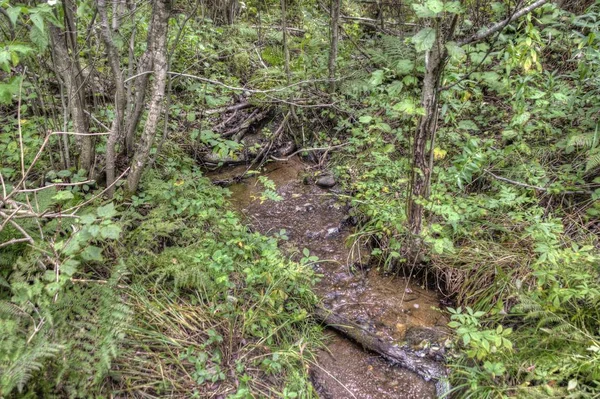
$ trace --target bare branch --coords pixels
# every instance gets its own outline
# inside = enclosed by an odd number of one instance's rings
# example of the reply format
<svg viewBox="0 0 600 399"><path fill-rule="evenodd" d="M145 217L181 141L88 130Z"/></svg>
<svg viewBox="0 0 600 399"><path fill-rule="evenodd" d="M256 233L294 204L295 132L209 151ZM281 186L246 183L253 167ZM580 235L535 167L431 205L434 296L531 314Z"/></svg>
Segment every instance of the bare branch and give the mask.
<svg viewBox="0 0 600 399"><path fill-rule="evenodd" d="M499 176L487 170L483 171L498 180L514 185L526 188L534 189L539 191L546 192L548 191L548 188L543 187L539 186L536 186ZM583 191L561 191L560 194L569 194L573 195L584 194L590 194L593 192L589 191L581 190Z"/></svg>
<svg viewBox="0 0 600 399"><path fill-rule="evenodd" d="M546 4L550 0L538 0L530 5L521 9L508 18L493 25L484 30L477 33L469 37L462 40L458 41L458 45L461 46L481 41L499 31L503 29L509 24L519 18L525 15Z"/></svg>

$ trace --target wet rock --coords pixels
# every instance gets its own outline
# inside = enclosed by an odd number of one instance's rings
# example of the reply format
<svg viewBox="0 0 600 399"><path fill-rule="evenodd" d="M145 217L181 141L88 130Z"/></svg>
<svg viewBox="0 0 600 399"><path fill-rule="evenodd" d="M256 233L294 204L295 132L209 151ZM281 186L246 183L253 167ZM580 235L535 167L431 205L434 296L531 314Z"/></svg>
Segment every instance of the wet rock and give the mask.
<svg viewBox="0 0 600 399"><path fill-rule="evenodd" d="M329 175L325 175L320 177L316 180L316 185L322 188L330 188L336 185L336 181L333 176Z"/></svg>
<svg viewBox="0 0 600 399"><path fill-rule="evenodd" d="M436 344L433 346L439 346L439 343L444 341L444 333L438 330L432 328L422 327L411 327L406 332L405 339L409 345L414 346L431 346L432 344Z"/></svg>
<svg viewBox="0 0 600 399"><path fill-rule="evenodd" d="M314 211L315 208L313 204L309 203L307 203L303 205L303 207L306 212L310 212Z"/></svg>
<svg viewBox="0 0 600 399"><path fill-rule="evenodd" d="M324 238L329 238L337 236L340 232L340 231L339 227L332 227L327 229L324 236L326 237Z"/></svg>

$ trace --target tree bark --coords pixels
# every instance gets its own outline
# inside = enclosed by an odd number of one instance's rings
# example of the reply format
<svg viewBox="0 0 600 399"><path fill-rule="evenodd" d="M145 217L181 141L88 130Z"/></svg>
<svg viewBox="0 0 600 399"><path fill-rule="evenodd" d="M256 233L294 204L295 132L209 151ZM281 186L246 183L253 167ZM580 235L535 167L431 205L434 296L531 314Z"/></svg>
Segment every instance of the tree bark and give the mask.
<svg viewBox="0 0 600 399"><path fill-rule="evenodd" d="M329 89L332 94L335 91L336 61L338 53L339 33L339 22L340 16L341 0L331 0L331 9L330 13L331 23L330 27L331 35L330 42L329 65L328 63L329 75Z"/></svg>
<svg viewBox="0 0 600 399"><path fill-rule="evenodd" d="M85 113L84 86L81 70L78 62L74 58L78 56L74 49L70 49L68 44L67 33L62 31L56 26L49 24L49 30L51 41L51 48L53 59L57 69L57 73L60 77L65 88L65 92L67 99L67 103L73 126L73 130L78 133L89 133L89 124L87 116ZM94 157L94 151L92 137L85 135L76 135L76 141L78 152L78 169L84 169L90 174Z"/></svg>
<svg viewBox="0 0 600 399"><path fill-rule="evenodd" d="M413 159L410 191L407 205L408 221L411 234L418 236L421 232L422 226L423 208L422 201L428 197L432 170L432 166L429 162L437 130L438 110L438 89L446 58L446 53L438 29L436 33L436 39L432 48L425 55L425 71L421 103L424 113L418 124L413 143Z"/></svg>
<svg viewBox="0 0 600 399"><path fill-rule="evenodd" d="M100 33L104 42L108 61L115 80L115 85L116 89L115 96L115 117L112 124L110 134L107 140L106 147L106 182L109 189L106 194L111 198L114 193L115 188L113 184L115 179L116 159L116 144L123 131L126 104L124 80L122 71L120 65L120 60L118 51L113 41L107 14L106 5L106 0L98 0L98 10L100 17Z"/></svg>
<svg viewBox="0 0 600 399"><path fill-rule="evenodd" d="M135 94L133 101L133 110L127 121L125 142L127 156L133 156L134 152L134 144L136 131L144 109L146 93L151 74L145 73L153 70L154 36L154 29L156 12L153 8L147 39L147 48L140 60L137 72L139 76L135 80L133 87Z"/></svg>
<svg viewBox="0 0 600 399"><path fill-rule="evenodd" d="M153 20L154 28L154 45L152 50L153 66L153 72L154 81L152 87L152 92L147 119L139 144L132 161L131 168L127 181L127 189L129 193L133 193L137 190L143 170L148 160L150 151L155 138L159 119L162 111L166 85L168 68L167 43L168 23L171 7L171 0L154 0L154 11L155 19Z"/></svg>
<svg viewBox="0 0 600 399"><path fill-rule="evenodd" d="M281 10L281 20L283 39L284 64L285 73L286 75L288 85L291 79L290 64L290 56L288 44L287 19L286 0L280 0Z"/></svg>

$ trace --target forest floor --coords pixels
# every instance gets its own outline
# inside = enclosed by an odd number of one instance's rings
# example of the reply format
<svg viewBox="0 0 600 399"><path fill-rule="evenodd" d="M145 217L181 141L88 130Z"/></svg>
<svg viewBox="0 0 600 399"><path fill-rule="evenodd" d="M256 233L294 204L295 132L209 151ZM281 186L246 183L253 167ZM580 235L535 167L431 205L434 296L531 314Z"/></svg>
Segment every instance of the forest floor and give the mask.
<svg viewBox="0 0 600 399"><path fill-rule="evenodd" d="M353 242L352 218L348 214L347 197L336 187L320 187L311 181L312 167L294 156L289 161L269 163L262 174L274 184L273 190L279 198L271 199L264 198L263 187L258 178L250 178L229 187L232 193L231 202L251 227L262 234L284 238L283 251L289 254L296 254L297 261L309 263L321 277L315 289L325 308L351 321L391 346L397 346L425 357L440 360L447 337L447 318L440 310L440 296L406 278L381 275L379 271L370 267L367 249ZM328 335L326 348L318 352L317 360L311 367L312 382L322 398L424 398L435 397L434 382L427 382L409 370L393 365L377 354L365 350L358 344L331 330ZM223 181L244 172L245 166L238 166L209 176L216 181Z"/></svg>

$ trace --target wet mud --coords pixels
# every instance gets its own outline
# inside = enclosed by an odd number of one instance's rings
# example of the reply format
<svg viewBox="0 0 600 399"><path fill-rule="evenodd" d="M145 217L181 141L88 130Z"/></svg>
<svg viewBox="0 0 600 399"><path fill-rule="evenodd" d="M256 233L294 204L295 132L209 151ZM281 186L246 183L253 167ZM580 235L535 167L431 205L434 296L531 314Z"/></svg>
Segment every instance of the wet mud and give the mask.
<svg viewBox="0 0 600 399"><path fill-rule="evenodd" d="M429 291L404 278L383 276L374 269L353 267L368 262L367 251L353 244L349 237L354 232L346 213L345 198L336 188L324 189L312 184L305 184L308 167L296 157L288 161L268 164L260 173L275 183L277 193L282 199L278 202L261 199L264 188L255 177L230 186L232 203L252 228L266 235L278 234L284 228L289 239L281 244L287 253L301 253L305 247L320 260L313 267L322 277L316 288L324 307L354 322L392 344L409 346L423 355L435 358L443 349L446 338L445 326L448 321L439 309L439 298L435 292ZM434 382L427 382L412 372L390 364L377 355L363 350L359 345L332 331L328 335L327 349L318 354L318 365L312 368L313 383L322 398L347 398L368 399L391 398L435 398ZM246 170L244 166L229 169L210 176L214 181L240 175Z"/></svg>

